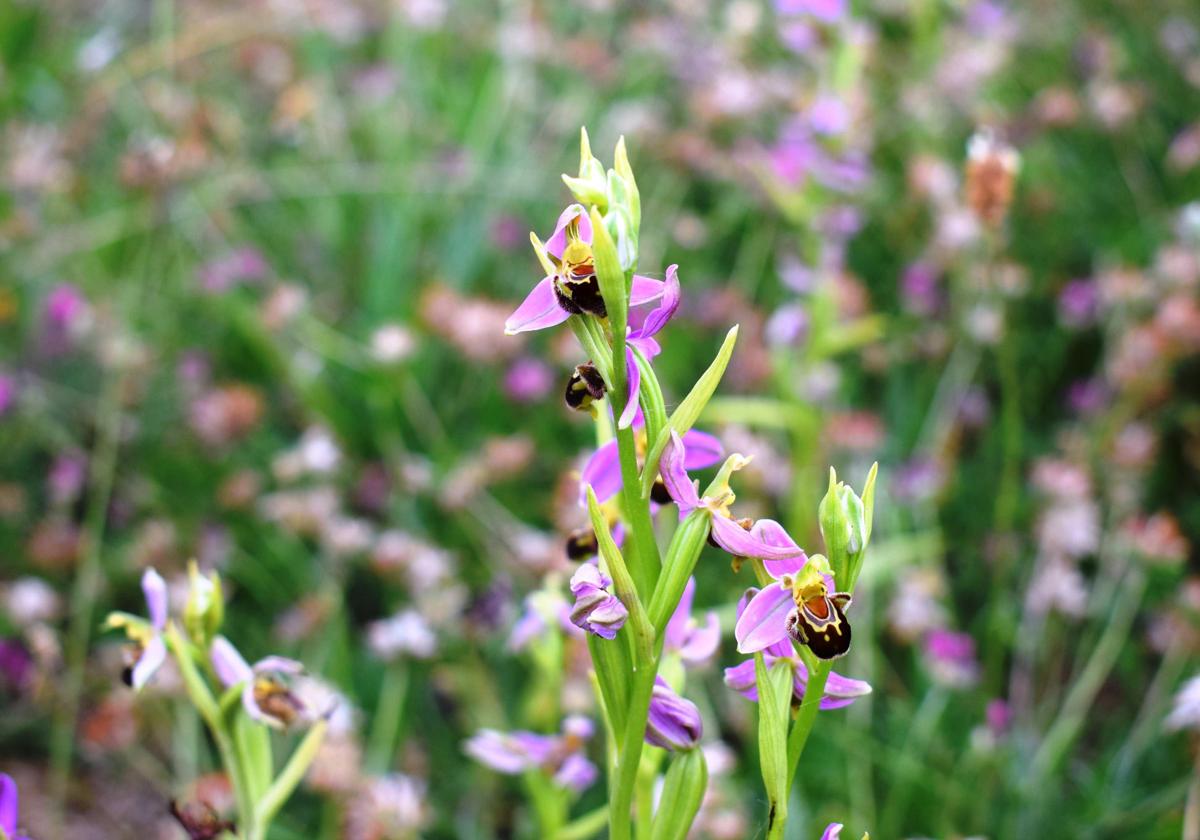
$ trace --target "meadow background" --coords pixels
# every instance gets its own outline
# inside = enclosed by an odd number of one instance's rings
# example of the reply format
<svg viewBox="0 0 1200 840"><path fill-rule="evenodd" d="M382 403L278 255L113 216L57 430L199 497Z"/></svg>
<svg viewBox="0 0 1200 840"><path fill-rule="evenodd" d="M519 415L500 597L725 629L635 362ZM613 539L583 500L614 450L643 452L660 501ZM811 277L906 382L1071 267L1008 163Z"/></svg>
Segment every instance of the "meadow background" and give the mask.
<svg viewBox="0 0 1200 840"><path fill-rule="evenodd" d="M683 394L734 322L743 328L730 371L701 425L755 458L738 504L784 521L803 546L820 550L815 511L831 464L858 488L873 460L881 463L875 534L853 608L855 646L837 670L871 682L873 695L821 715L801 767L790 837L814 838L834 819L856 837L1200 837L1200 684L1186 685L1200 665L1200 16L1195 3L797 0L657 3L404 0L251 0L245 3L2 0L0 31L0 763L22 786L22 819L33 837L108 838L180 838L166 803L200 789L220 800L211 747L170 672L137 697L121 683L121 640L99 628L109 608L142 611L138 577L150 565L180 583L189 557L221 571L229 596L227 632L252 659L272 651L295 656L343 695L344 716L272 838L535 837L520 783L471 762L461 743L481 727L557 731L563 710L587 710L591 697L578 647L513 651L508 639L529 592L566 587L565 535L583 523L574 488L592 425L563 406L562 389L579 354L565 336L504 337L505 318L540 276L527 232L547 236L568 197L558 173L575 171L580 125L604 154L624 134L642 191L642 267L679 263L685 303L658 368L670 402ZM714 777L696 837L753 838L764 823L751 705L723 685L721 666L733 665L733 605L749 581L713 550L699 563L697 605L717 611L726 632L722 654L688 689L704 715ZM1011 206L989 221L965 184L969 139L978 133L1021 157ZM600 783L583 793L574 814L603 804Z"/></svg>

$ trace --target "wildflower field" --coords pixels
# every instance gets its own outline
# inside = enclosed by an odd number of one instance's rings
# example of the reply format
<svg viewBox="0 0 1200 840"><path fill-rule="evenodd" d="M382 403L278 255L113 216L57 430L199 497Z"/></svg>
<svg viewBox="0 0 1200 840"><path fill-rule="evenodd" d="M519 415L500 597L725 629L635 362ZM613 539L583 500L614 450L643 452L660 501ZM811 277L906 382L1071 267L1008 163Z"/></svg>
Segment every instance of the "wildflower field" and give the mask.
<svg viewBox="0 0 1200 840"><path fill-rule="evenodd" d="M747 839L1200 838L1200 7L1190 0L671 0L661 3L404 0L0 0L0 840Z"/></svg>

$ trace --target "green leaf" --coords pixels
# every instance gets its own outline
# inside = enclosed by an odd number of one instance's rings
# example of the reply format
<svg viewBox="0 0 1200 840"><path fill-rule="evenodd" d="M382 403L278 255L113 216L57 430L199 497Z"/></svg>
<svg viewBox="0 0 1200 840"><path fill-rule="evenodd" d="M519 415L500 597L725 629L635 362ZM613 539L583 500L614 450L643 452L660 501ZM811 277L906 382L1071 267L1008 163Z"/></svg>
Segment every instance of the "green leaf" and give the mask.
<svg viewBox="0 0 1200 840"><path fill-rule="evenodd" d="M678 604L684 589L707 540L711 523L711 514L705 510L696 510L691 512L677 528L667 549L662 572L650 600L649 613L651 623L657 633L661 634Z"/></svg>
<svg viewBox="0 0 1200 840"><path fill-rule="evenodd" d="M788 775L787 754L788 713L792 691L792 665L785 660L778 660L768 672L761 652L755 654L756 680L759 698L758 738L761 770L770 808L768 818L768 837L781 836L782 826L786 823Z"/></svg>
<svg viewBox="0 0 1200 840"><path fill-rule="evenodd" d="M266 726L253 720L239 704L234 711L232 730L235 747L239 755L245 775L245 782L252 799L256 802L260 800L270 786L273 774L273 763L269 732Z"/></svg>
<svg viewBox="0 0 1200 840"><path fill-rule="evenodd" d="M642 477L642 496L647 499L658 474L658 465L672 429L681 436L690 430L713 395L726 369L736 343L739 328L735 325L727 334L715 358L671 416L667 428L662 430L648 454Z"/></svg>
<svg viewBox="0 0 1200 840"><path fill-rule="evenodd" d="M629 625L632 632L635 651L643 662L653 661L653 647L654 631L649 622L633 581L619 549L612 537L607 520L603 514L592 488L588 485L587 492L588 510L592 526L596 535L600 554L607 566L617 596L629 612Z"/></svg>
<svg viewBox="0 0 1200 840"><path fill-rule="evenodd" d="M675 755L665 777L659 804L655 814L651 830L651 840L685 840L698 811L707 787L708 774L703 752L699 749L692 749Z"/></svg>

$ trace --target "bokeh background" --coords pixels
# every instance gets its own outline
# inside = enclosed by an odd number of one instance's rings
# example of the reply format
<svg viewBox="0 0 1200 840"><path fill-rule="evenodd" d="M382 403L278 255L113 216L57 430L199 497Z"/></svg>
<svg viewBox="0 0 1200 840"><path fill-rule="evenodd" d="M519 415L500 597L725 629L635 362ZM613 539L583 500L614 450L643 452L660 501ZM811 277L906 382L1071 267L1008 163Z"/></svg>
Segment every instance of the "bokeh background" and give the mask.
<svg viewBox="0 0 1200 840"><path fill-rule="evenodd" d="M165 812L170 797L223 794L208 741L170 672L137 697L121 683L121 640L99 630L108 608L141 611L139 574L151 564L180 585L188 558L221 570L230 600L227 632L248 655L293 654L343 695L344 717L272 838L535 837L519 783L470 762L461 743L481 726L556 731L563 712L589 709L586 655L570 637L515 651L509 637L530 592L565 589L564 536L584 520L575 502L577 471L594 435L589 420L564 408L561 389L580 354L567 335L503 336L503 320L539 276L527 232L546 236L568 199L558 173L575 171L580 125L603 157L624 134L642 191L642 269L679 263L685 298L658 365L670 401L684 394L733 322L743 327L730 372L701 425L756 459L739 487L745 511L781 518L804 546L820 550L815 514L830 465L858 488L873 460L882 465L874 538L853 608L855 646L838 671L873 683L872 696L821 717L800 769L790 837L811 838L836 819L855 837L1200 837L1198 758L1200 607L1200 203L1200 77L1200 11L1193 2L926 0L677 0L661 3L406 0L2 1L0 33L0 766L21 783L23 820L37 837L65 812L67 838L182 837ZM696 837L751 838L764 824L751 705L722 685L722 667L733 664L732 606L750 579L714 550L700 559L697 605L717 611L728 633L720 656L688 689L704 714L714 777ZM967 171L969 138L999 169ZM600 783L581 795L575 814L603 804Z"/></svg>

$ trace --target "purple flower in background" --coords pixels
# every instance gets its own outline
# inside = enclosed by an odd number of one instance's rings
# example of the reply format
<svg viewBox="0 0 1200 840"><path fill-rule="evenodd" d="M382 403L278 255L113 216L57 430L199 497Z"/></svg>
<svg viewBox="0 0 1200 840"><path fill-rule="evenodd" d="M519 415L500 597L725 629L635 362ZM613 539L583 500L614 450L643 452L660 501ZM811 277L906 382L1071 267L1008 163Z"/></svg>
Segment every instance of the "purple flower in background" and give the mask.
<svg viewBox="0 0 1200 840"><path fill-rule="evenodd" d="M303 665L297 661L277 656L267 656L251 666L225 637L217 636L212 643L210 654L213 668L225 688L242 685L242 706L252 719L277 729L285 729L293 724L310 718L306 706L288 687L285 678L295 677L303 672Z"/></svg>
<svg viewBox="0 0 1200 840"><path fill-rule="evenodd" d="M598 502L602 504L617 494L623 486L620 468L618 445L615 439L599 447L588 460L582 472L580 492L581 504L586 502L586 487L591 486ZM689 430L682 438L686 448L685 469L704 469L719 462L723 454L723 446L717 438L704 432ZM643 419L640 410L634 417L632 425L641 450L646 444Z"/></svg>
<svg viewBox="0 0 1200 840"><path fill-rule="evenodd" d="M691 616L695 587L695 580L693 576L688 580L681 598L664 631L664 650L676 652L684 662L690 665L699 665L710 659L715 653L720 643L720 628L717 614L711 611L706 614L704 624L700 625Z"/></svg>
<svg viewBox="0 0 1200 840"><path fill-rule="evenodd" d="M44 305L44 332L42 336L42 347L48 354L65 353L86 329L89 321L90 309L86 298L76 286L64 283L54 287L46 297Z"/></svg>
<svg viewBox="0 0 1200 840"><path fill-rule="evenodd" d="M1089 326L1094 323L1099 311L1100 296L1097 284L1089 279L1076 279L1066 284L1059 293L1058 306L1060 320L1064 326L1077 329Z"/></svg>
<svg viewBox="0 0 1200 840"><path fill-rule="evenodd" d="M0 416L5 415L15 402L17 389L15 378L9 375L0 371Z"/></svg>
<svg viewBox="0 0 1200 840"><path fill-rule="evenodd" d="M0 773L0 829L9 840L29 840L28 836L22 833L18 833L19 806L17 785L12 777L4 773Z"/></svg>
<svg viewBox="0 0 1200 840"><path fill-rule="evenodd" d="M59 284L51 290L45 301L45 317L47 327L69 334L75 330L88 311L87 300L79 289L71 284Z"/></svg>
<svg viewBox="0 0 1200 840"><path fill-rule="evenodd" d="M510 335L553 327L564 322L572 314L588 312L604 318L606 312L595 275L591 246L593 234L590 218L581 205L572 204L560 215L554 233L545 244L546 257L553 272L542 279L506 321L505 332ZM629 305L635 306L651 302L663 296L665 284L661 281L634 274Z"/></svg>
<svg viewBox="0 0 1200 840"><path fill-rule="evenodd" d="M765 338L768 344L775 347L799 346L808 336L810 320L807 310L802 303L790 303L779 307L769 318L765 327Z"/></svg>
<svg viewBox="0 0 1200 840"><path fill-rule="evenodd" d="M779 13L785 15L795 15L806 14L825 22L835 22L844 16L846 9L846 0L776 0L776 8Z"/></svg>
<svg viewBox="0 0 1200 840"><path fill-rule="evenodd" d="M629 428L638 410L638 403L640 391L640 370L636 362L634 350L638 350L647 361L659 355L662 349L654 337L667 323L678 309L681 295L680 286L677 277L677 264L667 267L664 289L660 304L647 315L641 326L628 332L626 349L627 389L626 403L618 422L618 428Z"/></svg>
<svg viewBox="0 0 1200 840"><path fill-rule="evenodd" d="M1068 404L1072 410L1079 414L1090 415L1097 413L1108 403L1110 395L1107 388L1102 380L1097 378L1076 380L1068 386L1067 399Z"/></svg>
<svg viewBox="0 0 1200 840"><path fill-rule="evenodd" d="M26 684L33 669L33 660L28 650L18 639L6 639L0 639L0 687L20 691Z"/></svg>
<svg viewBox="0 0 1200 840"><path fill-rule="evenodd" d="M950 687L965 688L974 684L978 678L979 667L976 657L976 647L973 639L969 634L940 629L933 629L924 638L924 651L934 678L939 682Z"/></svg>
<svg viewBox="0 0 1200 840"><path fill-rule="evenodd" d="M911 264L904 270L901 280L901 289L902 303L906 311L916 315L927 316L937 311L939 303L938 284L938 268L928 261L918 261Z"/></svg>
<svg viewBox="0 0 1200 840"><path fill-rule="evenodd" d="M612 580L591 563L584 563L573 575L569 586L576 600L569 616L573 624L604 639L613 640L629 615L624 604L607 589L612 585Z"/></svg>
<svg viewBox="0 0 1200 840"><path fill-rule="evenodd" d="M792 559L802 564L806 559L805 553L788 538L785 542L767 542L762 537L765 528L771 534L784 529L775 522L765 519L753 524L748 520L736 521L730 517L729 507L735 498L727 483L718 488L715 496L700 497L697 487L687 474L687 454L682 438L672 430L670 440L662 453L661 470L666 489L679 508L682 517L697 509L704 509L711 514L711 537L718 546L735 556L759 558L772 561ZM733 454L722 469L722 474L735 471L745 465L747 459Z"/></svg>
<svg viewBox="0 0 1200 840"><path fill-rule="evenodd" d="M871 693L871 686L863 681L841 676L835 672L829 672L820 705L821 709L835 709L850 705L856 698ZM785 636L776 640L762 649L765 664L768 669L779 659L791 660L793 668L793 696L798 701L803 700L807 688L808 674L806 666L799 659L785 631ZM755 664L752 658L725 670L724 679L727 686L753 701L758 701ZM739 626L748 604L759 594L752 587L740 600L737 609Z"/></svg>
<svg viewBox="0 0 1200 840"><path fill-rule="evenodd" d="M553 387L555 379L553 371L544 361L530 357L522 357L513 362L504 376L503 385L506 395L515 402L522 403L535 402L545 397Z"/></svg>
<svg viewBox="0 0 1200 840"><path fill-rule="evenodd" d="M573 715L564 720L562 733L558 735L546 735L525 731L505 733L490 729L481 730L464 744L464 753L497 772L514 775L533 770L540 770L550 776L556 784L578 793L592 785L598 776L598 770L581 752L595 730L590 719Z"/></svg>
<svg viewBox="0 0 1200 840"><path fill-rule="evenodd" d="M583 631L570 620L571 610L566 601L559 593L545 590L540 590L527 595L524 602L525 609L514 624L510 633L507 646L510 651L517 652L522 650L533 640L539 637L555 624L571 635L583 636Z"/></svg>
<svg viewBox="0 0 1200 840"><path fill-rule="evenodd" d="M226 255L211 261L201 267L199 274L202 290L211 293L225 292L237 283L261 280L266 274L268 267L267 262L260 252L251 247L244 247L235 250Z"/></svg>
<svg viewBox="0 0 1200 840"><path fill-rule="evenodd" d="M696 747L703 733L703 726L699 711L695 704L676 694L662 677L656 677L649 708L645 740L649 744L673 751L687 750Z"/></svg>
<svg viewBox="0 0 1200 840"><path fill-rule="evenodd" d="M826 135L834 135L844 133L849 126L850 114L845 102L838 97L828 94L823 94L815 99L809 107L807 115L810 126L816 133Z"/></svg>
<svg viewBox="0 0 1200 840"><path fill-rule="evenodd" d="M106 622L107 628L122 628L132 643L126 650L126 670L124 676L126 683L136 690L143 688L166 659L167 649L162 633L166 626L168 615L168 601L166 583L155 569L147 569L143 574L141 585L146 600L149 622L137 616L119 612L111 613Z"/></svg>

